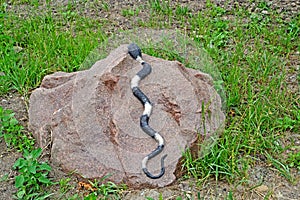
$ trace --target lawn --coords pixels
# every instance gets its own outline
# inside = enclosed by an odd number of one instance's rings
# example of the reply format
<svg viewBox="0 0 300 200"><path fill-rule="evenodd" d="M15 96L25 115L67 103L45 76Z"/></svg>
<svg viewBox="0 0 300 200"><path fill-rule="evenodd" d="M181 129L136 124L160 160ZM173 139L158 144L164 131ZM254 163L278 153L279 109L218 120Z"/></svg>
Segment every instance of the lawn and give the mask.
<svg viewBox="0 0 300 200"><path fill-rule="evenodd" d="M4 97L16 92L23 97L26 104L32 90L39 86L44 76L57 71L72 72L82 69L82 65L93 51L119 32L125 32L134 29L154 29L175 30L190 38L201 49L209 55L220 75L220 79L214 82L222 85L226 93L224 111L226 115L225 129L218 139L216 144L204 157L194 158L187 149L181 167L185 172L181 180L193 180L197 187L202 187L207 181L222 182L232 186L225 199L239 199L240 194L233 189L240 185L253 189L259 185L249 185L250 171L258 165L275 170L277 175L284 178L291 184L298 184L300 165L300 100L299 84L300 48L300 16L299 7L279 11L275 6L263 1L252 1L252 9L243 4L218 5L210 1L201 4L194 1L186 3L153 0L138 4L120 3L105 1L87 1L71 2L62 4L55 1L13 0L0 3L0 94ZM113 183L103 184L99 182L91 183L93 190L87 190L86 194L76 194L69 178L49 179L48 172L52 170L48 164L39 159L41 152L34 145L34 141L24 125L20 125L14 115L18 110L9 111L8 109L0 107L0 139L5 141L9 150L22 152L23 156L12 166L18 173L15 177L16 196L20 199L42 199L52 195L58 195L62 199L84 199L111 198L121 198L122 194L127 190L125 186L118 186ZM149 50L147 53L167 59L175 59L188 63L174 51L166 50L159 54ZM267 199L274 197L275 191L270 188L263 196ZM203 199L199 192L193 199ZM178 195L176 199L185 198ZM4 175L0 179L5 181ZM58 191L52 191L54 187Z"/></svg>

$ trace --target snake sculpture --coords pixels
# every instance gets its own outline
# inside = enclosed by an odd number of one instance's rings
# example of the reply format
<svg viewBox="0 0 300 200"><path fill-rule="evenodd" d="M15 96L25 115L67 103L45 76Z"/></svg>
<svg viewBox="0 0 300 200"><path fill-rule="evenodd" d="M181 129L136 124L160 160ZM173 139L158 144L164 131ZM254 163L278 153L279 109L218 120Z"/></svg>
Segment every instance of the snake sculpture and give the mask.
<svg viewBox="0 0 300 200"><path fill-rule="evenodd" d="M164 155L161 159L161 172L157 175L153 175L148 171L147 166L147 162L152 158L161 153L164 147L164 140L162 136L157 132L153 129L148 124L152 109L152 105L150 101L146 95L139 89L139 82L151 73L152 69L150 65L142 59L142 55L141 50L136 44L133 43L128 46L128 52L132 58L141 63L143 68L131 79L131 88L134 95L144 106L144 111L140 119L140 125L142 130L147 134L156 140L158 143L158 147L145 157L142 161L142 169L146 176L153 179L157 179L163 176L165 172L164 164L164 160L167 155Z"/></svg>

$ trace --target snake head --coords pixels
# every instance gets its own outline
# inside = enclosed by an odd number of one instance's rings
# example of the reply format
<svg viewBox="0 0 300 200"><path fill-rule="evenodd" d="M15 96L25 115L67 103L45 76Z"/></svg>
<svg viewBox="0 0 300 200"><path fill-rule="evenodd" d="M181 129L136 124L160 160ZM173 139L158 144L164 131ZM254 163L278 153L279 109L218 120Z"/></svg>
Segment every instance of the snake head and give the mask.
<svg viewBox="0 0 300 200"><path fill-rule="evenodd" d="M132 58L136 60L138 57L142 58L142 56L141 49L136 45L138 44L132 43L128 46L128 52Z"/></svg>

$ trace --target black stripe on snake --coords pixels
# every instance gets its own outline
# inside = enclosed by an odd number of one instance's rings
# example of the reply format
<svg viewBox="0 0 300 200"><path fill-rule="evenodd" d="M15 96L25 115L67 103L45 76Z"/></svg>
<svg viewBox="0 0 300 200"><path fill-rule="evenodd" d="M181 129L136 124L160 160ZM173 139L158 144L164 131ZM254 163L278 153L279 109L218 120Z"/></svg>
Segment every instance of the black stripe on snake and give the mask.
<svg viewBox="0 0 300 200"><path fill-rule="evenodd" d="M146 95L139 89L139 82L151 73L152 69L150 65L142 59L142 55L141 50L136 44L133 43L128 46L128 52L132 58L141 63L143 68L131 79L131 88L134 95L144 106L144 111L140 119L140 126L143 131L150 136L155 139L158 143L158 147L145 157L142 161L142 169L146 176L153 179L157 179L163 176L165 172L164 161L167 155L164 155L161 159L161 172L157 175L153 175L148 171L147 166L147 161L161 153L164 147L164 140L162 136L157 132L149 126L149 120L151 113L152 109L152 105L150 101Z"/></svg>

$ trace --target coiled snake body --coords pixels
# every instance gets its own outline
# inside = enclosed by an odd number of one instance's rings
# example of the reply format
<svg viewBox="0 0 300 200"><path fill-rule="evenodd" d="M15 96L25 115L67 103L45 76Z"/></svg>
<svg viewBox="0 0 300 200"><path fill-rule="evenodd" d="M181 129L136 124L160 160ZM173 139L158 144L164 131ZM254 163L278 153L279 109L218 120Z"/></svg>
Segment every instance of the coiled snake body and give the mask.
<svg viewBox="0 0 300 200"><path fill-rule="evenodd" d="M144 107L144 111L141 117L140 118L140 125L142 130L147 134L153 138L158 142L158 147L149 154L142 160L142 169L146 176L150 178L155 179L159 178L163 176L165 172L164 163L164 159L165 159L167 155L164 155L161 159L161 170L159 174L157 175L152 175L148 170L146 165L147 165L148 160L149 160L159 154L163 150L164 146L164 140L162 136L157 132L149 126L148 122L151 114L152 109L152 105L150 101L146 95L139 89L139 82L151 73L152 69L151 66L142 59L142 55L141 50L136 44L133 43L128 46L128 52L133 59L140 62L143 67L131 80L131 88L134 95L143 105Z"/></svg>

